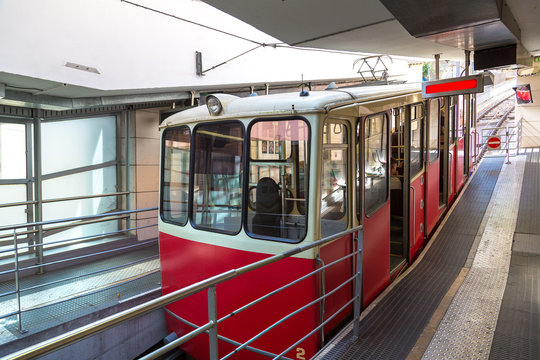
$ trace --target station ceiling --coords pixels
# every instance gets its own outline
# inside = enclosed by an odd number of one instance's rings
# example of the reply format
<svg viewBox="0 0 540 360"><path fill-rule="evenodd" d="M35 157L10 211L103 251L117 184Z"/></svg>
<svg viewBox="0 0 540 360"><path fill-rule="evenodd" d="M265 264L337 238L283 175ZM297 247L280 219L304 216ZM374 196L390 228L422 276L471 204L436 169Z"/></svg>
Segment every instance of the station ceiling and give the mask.
<svg viewBox="0 0 540 360"><path fill-rule="evenodd" d="M428 2L419 0L258 0L202 0L207 3L240 19L290 45L338 50L358 51L379 54L431 58L436 54L441 54L441 59L464 60L464 50L479 50L511 44L521 43L530 55L540 55L540 1L536 0L432 0Z"/></svg>

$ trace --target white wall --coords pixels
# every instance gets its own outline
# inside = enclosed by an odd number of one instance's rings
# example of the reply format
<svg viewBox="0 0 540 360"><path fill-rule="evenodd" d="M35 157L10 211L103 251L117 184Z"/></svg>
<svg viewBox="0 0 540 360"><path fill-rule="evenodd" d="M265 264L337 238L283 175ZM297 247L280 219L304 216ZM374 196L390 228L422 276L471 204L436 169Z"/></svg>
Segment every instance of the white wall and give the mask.
<svg viewBox="0 0 540 360"><path fill-rule="evenodd" d="M534 63L535 67L533 71L534 75L526 76L518 76L517 81L517 85L526 84L530 84L533 103L529 104L520 104L516 105L516 113L515 111L516 120L523 119L522 126L522 147L540 147L540 63Z"/></svg>
<svg viewBox="0 0 540 360"><path fill-rule="evenodd" d="M167 87L201 87L215 85L285 81L300 81L303 73L304 80L354 77L358 75L352 67L353 62L361 56L268 47L261 48L207 73L203 78L195 74L195 50L203 53L203 70L214 66L256 46L255 44L143 9L118 0L0 0L0 41L2 48L0 59L0 71L104 90ZM191 0L133 0L141 4L260 42L275 44L277 40L234 18L199 1ZM101 74L90 73L65 67L66 61L97 68Z"/></svg>

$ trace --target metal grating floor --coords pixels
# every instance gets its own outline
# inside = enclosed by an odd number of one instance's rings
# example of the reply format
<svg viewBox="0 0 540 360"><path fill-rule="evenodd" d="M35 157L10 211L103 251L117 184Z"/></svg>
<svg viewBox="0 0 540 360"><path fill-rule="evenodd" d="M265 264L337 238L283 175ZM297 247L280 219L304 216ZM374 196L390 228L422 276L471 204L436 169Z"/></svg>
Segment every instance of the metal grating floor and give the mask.
<svg viewBox="0 0 540 360"><path fill-rule="evenodd" d="M22 293L23 306L25 310L22 314L22 326L29 332L22 334L18 332L16 315L0 319L0 356L5 355L29 345L36 339L41 339L43 331L55 328L57 332L64 332L71 328L85 325L81 321L97 320L96 316L101 316L101 311L108 311L111 307L130 303L129 299L155 290L160 289L161 277L159 270L159 261L156 257L158 253L157 246L150 246L143 249L72 267L22 279L20 287L28 287L50 282L70 276L82 276L82 277L42 288L28 291ZM0 303L0 312L5 314L15 309L13 304L14 300L4 297ZM84 276L100 269L110 268L138 260L144 260L127 267L110 270L102 273ZM13 280L0 284L1 291L10 291L13 287ZM49 301L50 305L34 309L33 307L45 305ZM87 316L88 320L80 320Z"/></svg>
<svg viewBox="0 0 540 360"><path fill-rule="evenodd" d="M465 263L491 197L503 163L503 158L484 159L464 193L461 200L456 206L423 258L411 272L398 283L391 290L360 322L360 338L353 342L351 333L346 334L338 343L331 346L321 355L319 359L405 359L415 344L442 299L460 272Z"/></svg>
<svg viewBox="0 0 540 360"><path fill-rule="evenodd" d="M490 359L540 359L540 215L540 153L527 153L526 165L518 214L508 278L491 348Z"/></svg>

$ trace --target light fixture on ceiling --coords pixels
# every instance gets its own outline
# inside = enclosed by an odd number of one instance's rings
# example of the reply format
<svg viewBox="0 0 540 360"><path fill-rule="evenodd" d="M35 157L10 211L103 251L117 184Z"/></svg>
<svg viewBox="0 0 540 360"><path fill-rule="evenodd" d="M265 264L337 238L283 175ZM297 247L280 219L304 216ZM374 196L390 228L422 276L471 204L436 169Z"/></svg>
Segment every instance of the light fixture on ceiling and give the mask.
<svg viewBox="0 0 540 360"><path fill-rule="evenodd" d="M70 62L66 62L65 65L66 67L71 68L78 70L84 71L97 74L101 74L100 73L97 68L92 67L84 65L74 63Z"/></svg>

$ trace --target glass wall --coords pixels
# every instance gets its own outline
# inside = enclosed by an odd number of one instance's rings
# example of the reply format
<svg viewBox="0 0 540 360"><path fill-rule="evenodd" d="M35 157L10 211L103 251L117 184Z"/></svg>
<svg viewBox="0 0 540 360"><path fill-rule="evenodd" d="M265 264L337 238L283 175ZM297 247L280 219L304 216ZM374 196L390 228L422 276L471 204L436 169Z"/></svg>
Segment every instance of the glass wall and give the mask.
<svg viewBox="0 0 540 360"><path fill-rule="evenodd" d="M116 192L117 184L116 117L112 116L91 118L44 122L41 129L42 137L41 141L42 161L42 195L44 200L112 193ZM107 213L118 209L117 196L110 196L48 203L43 203L43 221L50 220ZM112 232L118 229L118 221L111 221L81 226L64 230L57 234L49 234L45 237L44 242L55 240L95 235Z"/></svg>
<svg viewBox="0 0 540 360"><path fill-rule="evenodd" d="M0 226L37 221L35 198L36 179L41 179L42 221L106 213L119 209L117 196L96 197L96 195L115 193L119 191L117 175L119 170L117 147L118 136L116 116L103 116L90 118L40 121L40 139L33 139L34 121L29 119L0 119L0 204L27 203L19 206L0 206ZM118 230L118 220L86 225L67 229L47 231L43 235L43 243L54 241L107 234ZM36 148L41 160L41 174L35 178L33 173L37 160L33 158ZM91 198L62 201L50 201L70 197L84 197L91 196ZM34 242L34 235L30 235L30 239Z"/></svg>

